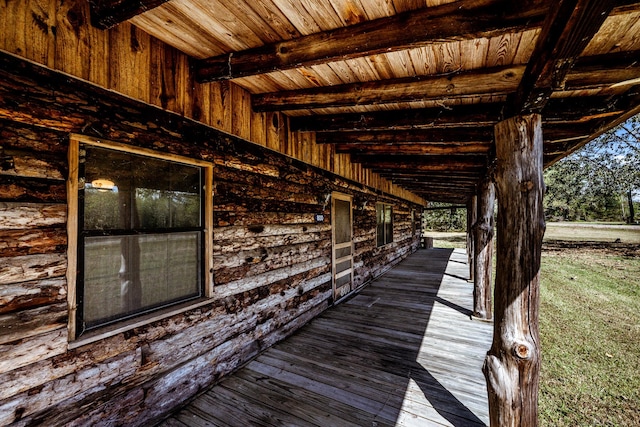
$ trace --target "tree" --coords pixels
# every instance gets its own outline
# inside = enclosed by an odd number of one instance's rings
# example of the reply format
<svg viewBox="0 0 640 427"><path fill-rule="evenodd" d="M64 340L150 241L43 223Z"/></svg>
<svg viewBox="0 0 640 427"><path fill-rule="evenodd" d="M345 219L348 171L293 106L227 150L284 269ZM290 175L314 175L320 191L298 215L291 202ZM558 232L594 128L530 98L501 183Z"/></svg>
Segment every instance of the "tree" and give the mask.
<svg viewBox="0 0 640 427"><path fill-rule="evenodd" d="M462 231L466 230L466 209L462 208L447 208L452 205L445 203L433 202L428 205L432 208L436 208L440 207L444 209L441 209L425 211L423 215L425 228L432 231Z"/></svg>
<svg viewBox="0 0 640 427"><path fill-rule="evenodd" d="M550 167L545 173L545 180L548 188L545 203L546 217L566 220L593 219L609 220L622 219L630 223L635 221L634 197L640 196L640 125L640 116L635 116L597 138L578 151Z"/></svg>

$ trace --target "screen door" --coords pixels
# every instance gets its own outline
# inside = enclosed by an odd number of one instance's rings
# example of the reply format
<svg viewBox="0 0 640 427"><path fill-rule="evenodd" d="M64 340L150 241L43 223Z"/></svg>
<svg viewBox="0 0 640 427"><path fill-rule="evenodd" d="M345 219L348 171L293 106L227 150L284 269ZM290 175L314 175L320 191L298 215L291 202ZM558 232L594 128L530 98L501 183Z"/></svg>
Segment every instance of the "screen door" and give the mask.
<svg viewBox="0 0 640 427"><path fill-rule="evenodd" d="M338 300L348 294L353 288L353 252L352 229L352 197L343 194L334 193L332 199L332 228L333 232L332 251L332 264L334 300Z"/></svg>

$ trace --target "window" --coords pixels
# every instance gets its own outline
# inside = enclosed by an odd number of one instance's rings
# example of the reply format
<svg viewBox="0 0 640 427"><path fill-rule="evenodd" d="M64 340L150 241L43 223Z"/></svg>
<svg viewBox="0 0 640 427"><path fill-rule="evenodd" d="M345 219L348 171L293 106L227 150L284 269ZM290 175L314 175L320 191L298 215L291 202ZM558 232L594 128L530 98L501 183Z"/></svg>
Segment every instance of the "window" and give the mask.
<svg viewBox="0 0 640 427"><path fill-rule="evenodd" d="M77 167L71 167L70 185L76 198L69 208L76 207L75 227L76 255L76 273L74 283L72 307L76 307L75 318L70 320L75 338L87 331L166 307L203 297L209 293L209 258L206 254L210 245L211 216L210 183L213 170L209 164L175 156L164 156L145 150L80 137L72 141L70 162L77 161Z"/></svg>
<svg viewBox="0 0 640 427"><path fill-rule="evenodd" d="M393 214L392 207L393 206L381 203L377 203L376 206L377 228L377 246L381 246L393 242Z"/></svg>

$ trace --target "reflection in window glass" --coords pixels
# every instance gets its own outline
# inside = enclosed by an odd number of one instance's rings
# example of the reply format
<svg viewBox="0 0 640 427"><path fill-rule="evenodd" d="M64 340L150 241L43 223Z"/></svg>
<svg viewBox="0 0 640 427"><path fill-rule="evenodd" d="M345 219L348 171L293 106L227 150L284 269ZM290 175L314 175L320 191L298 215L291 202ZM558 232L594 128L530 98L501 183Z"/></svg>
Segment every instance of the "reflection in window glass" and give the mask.
<svg viewBox="0 0 640 427"><path fill-rule="evenodd" d="M203 276L202 261L204 230L202 218L203 200L203 169L197 166L84 144L80 144L80 182L84 182L84 187L79 187L79 257L81 273L78 283L78 316L79 332L171 304L199 297L203 294Z"/></svg>
<svg viewBox="0 0 640 427"><path fill-rule="evenodd" d="M381 203L376 203L376 224L377 222L376 232L377 246L381 246L393 242L393 216L392 207L393 206Z"/></svg>

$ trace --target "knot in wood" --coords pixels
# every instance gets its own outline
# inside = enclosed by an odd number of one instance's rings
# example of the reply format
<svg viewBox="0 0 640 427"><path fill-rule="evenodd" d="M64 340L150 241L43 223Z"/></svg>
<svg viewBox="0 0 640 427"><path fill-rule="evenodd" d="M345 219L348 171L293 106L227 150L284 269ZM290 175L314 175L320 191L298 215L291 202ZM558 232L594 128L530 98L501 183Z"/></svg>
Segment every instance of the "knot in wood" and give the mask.
<svg viewBox="0 0 640 427"><path fill-rule="evenodd" d="M534 183L530 180L526 180L528 181L521 182L520 187L521 192L526 192L531 191L534 187Z"/></svg>
<svg viewBox="0 0 640 427"><path fill-rule="evenodd" d="M533 352L532 351L529 344L520 342L521 343L515 343L512 349L513 353L514 356L522 360L530 360L532 357Z"/></svg>

